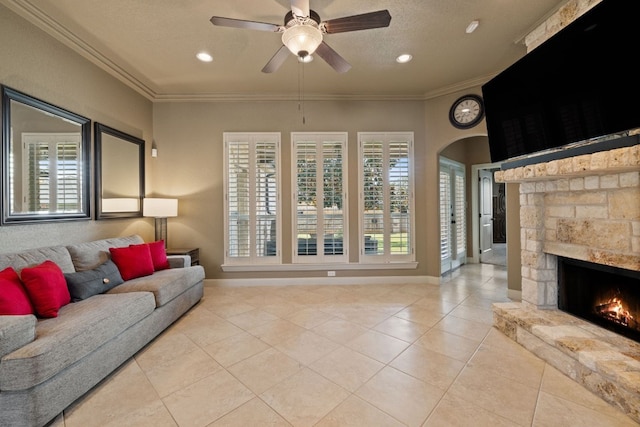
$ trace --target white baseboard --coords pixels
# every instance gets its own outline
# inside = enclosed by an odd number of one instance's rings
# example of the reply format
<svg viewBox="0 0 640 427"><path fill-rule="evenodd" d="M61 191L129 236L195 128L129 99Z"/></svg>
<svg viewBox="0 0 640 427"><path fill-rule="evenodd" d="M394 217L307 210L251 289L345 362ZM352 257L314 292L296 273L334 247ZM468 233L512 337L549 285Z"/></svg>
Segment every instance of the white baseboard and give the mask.
<svg viewBox="0 0 640 427"><path fill-rule="evenodd" d="M353 285L406 284L415 284L436 285L440 285L440 278L432 276L384 276L382 277L327 277L283 278L250 278L228 279L204 279L204 286L231 287L262 286L326 285Z"/></svg>

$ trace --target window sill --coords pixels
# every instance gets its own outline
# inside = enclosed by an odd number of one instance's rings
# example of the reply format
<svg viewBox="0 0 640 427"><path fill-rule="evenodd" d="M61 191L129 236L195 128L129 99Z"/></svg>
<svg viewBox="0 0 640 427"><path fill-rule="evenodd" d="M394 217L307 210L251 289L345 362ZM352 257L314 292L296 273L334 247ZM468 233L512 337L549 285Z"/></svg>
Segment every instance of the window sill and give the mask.
<svg viewBox="0 0 640 427"><path fill-rule="evenodd" d="M282 264L260 265L223 264L221 267L223 272L274 272L297 271L324 271L331 270L335 271L342 270L396 270L417 269L419 263L415 262L395 262L391 263L355 263L333 264Z"/></svg>

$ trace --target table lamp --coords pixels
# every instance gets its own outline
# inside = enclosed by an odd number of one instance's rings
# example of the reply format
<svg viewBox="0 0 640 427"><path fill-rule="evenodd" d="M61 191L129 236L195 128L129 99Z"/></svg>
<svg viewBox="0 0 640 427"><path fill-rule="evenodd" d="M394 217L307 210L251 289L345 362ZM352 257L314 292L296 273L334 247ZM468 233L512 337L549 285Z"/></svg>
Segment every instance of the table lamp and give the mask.
<svg viewBox="0 0 640 427"><path fill-rule="evenodd" d="M167 217L176 217L178 209L178 199L162 198L144 198L143 205L143 216L155 218L155 241L164 240L165 244L165 248L168 247L167 224Z"/></svg>

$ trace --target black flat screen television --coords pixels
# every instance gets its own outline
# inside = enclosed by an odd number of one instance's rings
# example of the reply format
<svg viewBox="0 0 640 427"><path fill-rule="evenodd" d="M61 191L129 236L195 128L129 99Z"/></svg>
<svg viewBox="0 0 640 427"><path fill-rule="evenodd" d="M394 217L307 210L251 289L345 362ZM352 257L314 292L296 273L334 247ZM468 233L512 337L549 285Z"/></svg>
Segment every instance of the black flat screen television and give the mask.
<svg viewBox="0 0 640 427"><path fill-rule="evenodd" d="M494 163L585 141L594 140L640 127L640 69L635 65L640 51L640 0L604 0L482 86L491 158Z"/></svg>

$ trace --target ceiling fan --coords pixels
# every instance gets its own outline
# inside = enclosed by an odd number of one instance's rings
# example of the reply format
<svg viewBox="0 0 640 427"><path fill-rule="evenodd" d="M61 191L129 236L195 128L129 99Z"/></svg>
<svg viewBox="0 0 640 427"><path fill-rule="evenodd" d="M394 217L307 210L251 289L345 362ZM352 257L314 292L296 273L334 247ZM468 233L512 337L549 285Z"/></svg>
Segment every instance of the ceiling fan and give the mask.
<svg viewBox="0 0 640 427"><path fill-rule="evenodd" d="M282 45L261 71L267 73L275 72L284 62L290 53L296 55L301 62L308 62L312 54L316 53L338 72L343 73L350 69L351 65L326 43L323 39L323 35L386 27L390 24L391 16L388 10L383 10L340 18L322 21L317 13L309 8L309 0L291 0L291 10L285 16L283 25L213 16L210 20L213 25L255 30L282 33Z"/></svg>

